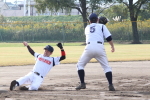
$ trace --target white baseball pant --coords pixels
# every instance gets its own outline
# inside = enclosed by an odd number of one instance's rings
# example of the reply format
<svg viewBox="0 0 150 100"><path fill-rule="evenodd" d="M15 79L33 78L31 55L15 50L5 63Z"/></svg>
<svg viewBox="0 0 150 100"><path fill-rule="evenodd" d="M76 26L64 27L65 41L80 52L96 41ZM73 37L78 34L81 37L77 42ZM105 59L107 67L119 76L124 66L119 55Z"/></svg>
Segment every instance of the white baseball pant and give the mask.
<svg viewBox="0 0 150 100"><path fill-rule="evenodd" d="M19 84L19 85L26 84L31 84L27 87L29 87L29 90L38 90L38 89L42 83L43 82L43 78L40 78L42 77L37 75L33 72L31 72L29 73L23 77L20 78L16 80Z"/></svg>
<svg viewBox="0 0 150 100"><path fill-rule="evenodd" d="M85 65L93 58L95 58L101 65L105 73L110 72L112 72L111 68L108 63L108 60L106 54L105 49L103 44L97 43L97 41L93 42L90 42L90 44L87 44L84 51L81 56L77 64L77 70L81 70L84 69Z"/></svg>

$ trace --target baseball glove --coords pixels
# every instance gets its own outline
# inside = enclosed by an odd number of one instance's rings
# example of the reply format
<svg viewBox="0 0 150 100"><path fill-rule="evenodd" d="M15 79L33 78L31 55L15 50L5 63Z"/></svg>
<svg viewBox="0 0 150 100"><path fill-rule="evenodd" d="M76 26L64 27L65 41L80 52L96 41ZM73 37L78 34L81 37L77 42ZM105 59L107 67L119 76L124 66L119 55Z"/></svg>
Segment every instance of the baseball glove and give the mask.
<svg viewBox="0 0 150 100"><path fill-rule="evenodd" d="M100 17L99 19L99 23L102 24L104 24L105 25L108 21L106 17Z"/></svg>
<svg viewBox="0 0 150 100"><path fill-rule="evenodd" d="M57 45L61 50L63 48L62 43L58 43Z"/></svg>

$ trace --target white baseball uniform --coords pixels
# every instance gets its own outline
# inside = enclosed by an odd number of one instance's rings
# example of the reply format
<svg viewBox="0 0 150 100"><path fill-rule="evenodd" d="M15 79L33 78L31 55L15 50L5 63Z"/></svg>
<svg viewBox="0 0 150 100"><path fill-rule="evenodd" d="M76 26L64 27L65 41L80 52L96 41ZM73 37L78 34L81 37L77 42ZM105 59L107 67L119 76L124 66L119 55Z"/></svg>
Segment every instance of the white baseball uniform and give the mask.
<svg viewBox="0 0 150 100"><path fill-rule="evenodd" d="M77 64L77 69L80 70L84 69L85 65L93 58L95 58L101 65L105 73L110 72L112 71L110 66L109 66L105 50L103 43L104 45L104 38L106 38L112 35L110 33L109 31L105 25L96 23L90 23L92 24L88 25L87 26L85 29L86 40L86 44L87 44L84 51Z"/></svg>
<svg viewBox="0 0 150 100"><path fill-rule="evenodd" d="M20 84L18 85L26 84L30 84L29 86L29 90L38 90L38 89L43 81L44 77L46 76L53 66L53 61L55 64L56 65L60 64L60 57L44 57L43 54L34 53L34 57L36 58L36 62L34 66L33 70L23 77L22 77L17 80L16 81ZM54 62L53 60L54 58Z"/></svg>

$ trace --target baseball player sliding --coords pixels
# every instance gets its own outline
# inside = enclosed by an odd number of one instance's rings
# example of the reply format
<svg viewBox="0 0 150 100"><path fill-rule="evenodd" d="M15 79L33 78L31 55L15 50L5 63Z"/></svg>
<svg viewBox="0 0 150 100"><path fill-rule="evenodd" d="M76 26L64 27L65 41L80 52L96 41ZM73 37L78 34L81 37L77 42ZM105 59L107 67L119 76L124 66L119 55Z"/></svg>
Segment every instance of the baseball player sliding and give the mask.
<svg viewBox="0 0 150 100"><path fill-rule="evenodd" d="M53 52L54 50L52 46L48 45L44 48L44 54L39 54L34 52L28 44L27 42L23 42L24 46L26 46L29 52L36 58L36 62L31 72L30 72L26 75L25 76L20 78L16 80L13 80L10 85L10 90L12 91L16 86L20 86L24 84L31 84L28 86L24 86L20 88L23 90L38 90L38 89L42 83L45 76L46 76L53 66L60 64L60 61L64 60L66 58L65 53L65 52L61 43L58 43L57 45L61 50L61 57L50 57L50 56Z"/></svg>
<svg viewBox="0 0 150 100"><path fill-rule="evenodd" d="M112 39L111 35L109 31L105 25L103 25L107 23L102 24L98 24L98 16L96 14L92 13L89 17L89 19L90 25L87 25L86 29L85 27L86 43L87 44L83 53L77 64L77 68L79 77L80 78L80 82L79 86L76 87L76 90L85 89L86 87L86 85L84 79L85 75L84 68L87 63L93 58L95 58L101 65L104 71L109 84L108 89L109 87L109 91L115 91L115 89L112 82L112 72L111 68L108 63L107 57L105 52L104 43L104 38L108 41L111 46L112 52L116 51L115 50ZM91 73L93 73L92 71ZM94 69L94 66L93 67Z"/></svg>

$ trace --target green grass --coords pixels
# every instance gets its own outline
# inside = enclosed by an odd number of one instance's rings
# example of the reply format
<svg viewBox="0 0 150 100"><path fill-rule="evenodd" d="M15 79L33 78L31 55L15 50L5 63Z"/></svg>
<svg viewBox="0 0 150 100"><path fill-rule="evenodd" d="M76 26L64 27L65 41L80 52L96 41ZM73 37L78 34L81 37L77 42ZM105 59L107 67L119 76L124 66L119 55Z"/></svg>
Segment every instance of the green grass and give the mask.
<svg viewBox="0 0 150 100"><path fill-rule="evenodd" d="M148 44L114 44L115 46L115 52L113 53L109 52L111 51L110 46L109 44L105 43L105 47L107 55L109 61L137 61L146 60L150 60L150 54L149 49L150 51L150 45ZM26 47L24 47L22 43L0 43L0 66L6 66L21 65L25 65L34 64L35 62L34 58L28 51ZM85 46L82 45L80 45L84 43L64 43L64 48L66 52L66 56L67 58L61 63L77 63L77 62L81 55L83 51ZM54 51L52 55L51 56L61 56L59 48L56 45L56 43L29 43L29 44L35 52L37 52L43 54L43 49L47 44L51 45L54 47ZM90 61L92 62L96 62L95 58Z"/></svg>

